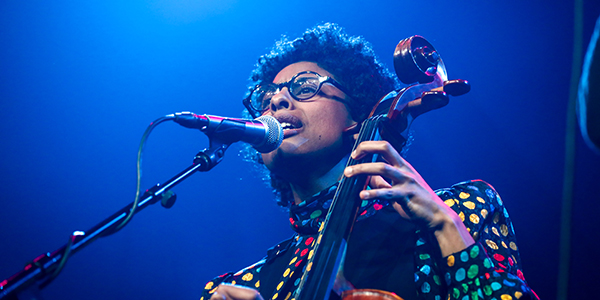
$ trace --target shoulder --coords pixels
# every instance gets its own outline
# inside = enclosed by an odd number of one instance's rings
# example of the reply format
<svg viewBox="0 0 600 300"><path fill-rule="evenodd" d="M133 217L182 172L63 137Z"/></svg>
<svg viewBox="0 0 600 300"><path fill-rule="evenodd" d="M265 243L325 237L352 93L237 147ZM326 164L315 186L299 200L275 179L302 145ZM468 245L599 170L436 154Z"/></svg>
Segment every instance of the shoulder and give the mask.
<svg viewBox="0 0 600 300"><path fill-rule="evenodd" d="M444 201L449 199L456 198L463 200L476 200L480 202L483 200L495 201L499 198L498 194L491 184L479 179L475 179L458 183L453 185L449 188L439 189L435 191ZM483 198L480 201L477 197Z"/></svg>
<svg viewBox="0 0 600 300"><path fill-rule="evenodd" d="M435 190L439 197L451 208L456 212L472 235L477 238L479 231L483 229L485 221L491 218L497 219L500 216L508 218L508 214L498 193L490 184L482 180L477 179L458 183L448 188Z"/></svg>
<svg viewBox="0 0 600 300"><path fill-rule="evenodd" d="M503 206L502 200L496 190L488 183L482 180L477 179L454 184L449 188L439 189L434 192L450 207L456 211L465 213L472 211L479 210L484 218L491 212L499 207Z"/></svg>

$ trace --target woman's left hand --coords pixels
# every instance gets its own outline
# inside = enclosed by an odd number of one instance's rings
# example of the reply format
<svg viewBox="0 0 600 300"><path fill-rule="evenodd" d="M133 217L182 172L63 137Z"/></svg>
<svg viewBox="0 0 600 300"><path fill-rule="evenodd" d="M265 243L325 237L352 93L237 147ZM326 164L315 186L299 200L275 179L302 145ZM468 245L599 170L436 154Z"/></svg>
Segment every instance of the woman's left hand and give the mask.
<svg viewBox="0 0 600 300"><path fill-rule="evenodd" d="M390 201L399 214L434 232L444 256L463 250L474 242L458 215L442 201L423 179L417 171L405 160L400 155L387 141L367 141L361 143L351 155L353 159L359 159L369 154L379 154L386 162L377 162L354 165L345 169L344 174L347 178L361 174L370 176L369 183L371 190L363 190L360 194L361 199L384 199Z"/></svg>

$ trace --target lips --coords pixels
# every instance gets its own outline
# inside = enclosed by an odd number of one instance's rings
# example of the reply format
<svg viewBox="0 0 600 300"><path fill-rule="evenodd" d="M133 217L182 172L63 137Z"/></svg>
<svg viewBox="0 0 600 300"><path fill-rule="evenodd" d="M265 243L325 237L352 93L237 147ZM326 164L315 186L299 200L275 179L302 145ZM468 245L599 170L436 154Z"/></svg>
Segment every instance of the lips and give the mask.
<svg viewBox="0 0 600 300"><path fill-rule="evenodd" d="M303 127L303 125L299 118L296 117L292 115L286 114L284 115L276 116L276 119L280 122L284 132L284 138L289 136L294 135Z"/></svg>

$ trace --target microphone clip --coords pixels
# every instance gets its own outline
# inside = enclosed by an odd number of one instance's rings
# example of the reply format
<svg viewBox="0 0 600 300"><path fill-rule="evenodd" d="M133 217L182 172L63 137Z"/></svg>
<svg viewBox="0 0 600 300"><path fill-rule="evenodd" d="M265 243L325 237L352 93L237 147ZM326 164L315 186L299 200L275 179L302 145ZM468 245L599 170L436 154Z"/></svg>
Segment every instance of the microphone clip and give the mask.
<svg viewBox="0 0 600 300"><path fill-rule="evenodd" d="M197 164L201 165L198 171L208 171L221 162L224 156L226 150L227 150L231 143L224 143L220 141L214 141L213 138L209 138L210 140L210 147L199 152L195 155L193 163L196 165Z"/></svg>

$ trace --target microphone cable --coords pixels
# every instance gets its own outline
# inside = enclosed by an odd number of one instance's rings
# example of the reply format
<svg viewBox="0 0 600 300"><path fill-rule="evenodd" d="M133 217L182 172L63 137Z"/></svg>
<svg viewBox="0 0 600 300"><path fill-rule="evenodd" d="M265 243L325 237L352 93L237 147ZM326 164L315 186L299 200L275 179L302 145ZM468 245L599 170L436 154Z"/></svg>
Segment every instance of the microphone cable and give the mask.
<svg viewBox="0 0 600 300"><path fill-rule="evenodd" d="M128 224L135 212L140 199L140 191L142 172L142 156L145 145L149 135L154 128L161 123L166 121L173 120L173 117L166 116L157 119L150 124L145 131L140 142L137 154L137 178L135 199L130 210L125 217L126 218L111 231L95 237L93 239L114 234ZM84 231L76 231L71 234L59 261L57 266L48 277L47 280L39 284L39 288L42 289L52 282L59 274L63 269L67 261L70 256L73 244L78 236L86 235ZM40 266L42 270L44 266Z"/></svg>
<svg viewBox="0 0 600 300"><path fill-rule="evenodd" d="M136 171L136 190L135 199L132 205L131 209L123 221L118 225L117 225L113 231L108 234L112 234L120 230L127 225L135 213L140 199L140 194L142 171L142 158L145 145L150 134L155 127L162 123L166 121L174 120L173 116L168 115L157 119L150 124L145 131L141 139L137 154Z"/></svg>

